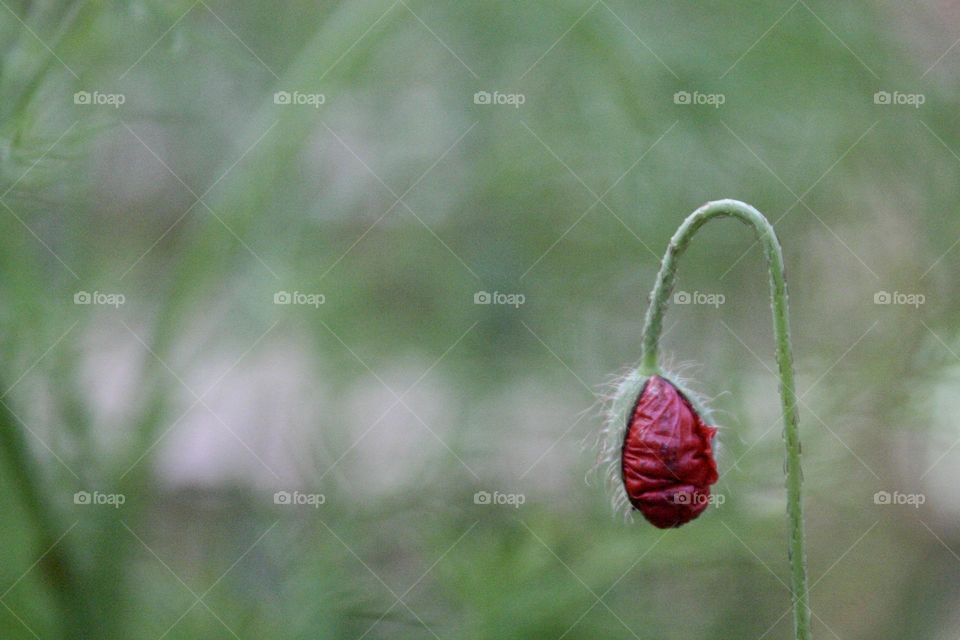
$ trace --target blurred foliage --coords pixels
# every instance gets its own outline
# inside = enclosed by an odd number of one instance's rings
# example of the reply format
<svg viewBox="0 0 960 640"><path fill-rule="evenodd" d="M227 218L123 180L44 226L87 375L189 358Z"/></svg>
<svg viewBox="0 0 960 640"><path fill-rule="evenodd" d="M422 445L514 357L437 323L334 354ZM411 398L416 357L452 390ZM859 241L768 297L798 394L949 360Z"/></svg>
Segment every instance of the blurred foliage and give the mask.
<svg viewBox="0 0 960 640"><path fill-rule="evenodd" d="M670 234L703 201L726 197L746 200L775 220L787 261L801 394L814 626L818 638L949 638L960 632L956 464L957 260L960 125L956 111L959 10L945 2L859 6L822 2L456 2L49 2L5 3L0 12L0 333L5 454L0 471L0 633L1 637L259 638L785 638L790 637L777 393L762 254L738 224L718 224L696 239L680 271L683 290L724 294L723 306L679 305L668 314L665 350L699 364L690 371L721 414L722 505L683 529L665 533L612 518L600 488L582 481L592 461L580 446L597 429L596 395L611 375L637 359L645 297ZM275 506L274 490L324 493L321 508ZM73 504L80 490L125 494L121 509ZM923 507L874 505L879 490L925 494ZM323 293L320 307L272 304L277 291ZM922 107L874 104L876 91L924 94ZM523 306L473 304L477 291L523 293ZM73 304L77 292L123 293L122 307ZM521 107L474 104L478 91L523 94ZM66 579L54 557L76 572L79 610L58 599ZM524 495L522 506L474 504L477 490ZM278 91L324 94L321 106L275 104ZM873 304L879 291L925 295L921 306ZM675 104L674 93L723 94L723 106ZM76 103L75 92L123 95L121 106Z"/></svg>

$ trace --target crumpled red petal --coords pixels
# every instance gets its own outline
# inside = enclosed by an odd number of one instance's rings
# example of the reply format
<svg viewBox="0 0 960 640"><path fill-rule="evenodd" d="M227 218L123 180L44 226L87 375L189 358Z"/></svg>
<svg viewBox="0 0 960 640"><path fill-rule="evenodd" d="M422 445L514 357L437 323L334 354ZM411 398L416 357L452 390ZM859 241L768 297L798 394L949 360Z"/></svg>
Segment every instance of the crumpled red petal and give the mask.
<svg viewBox="0 0 960 640"><path fill-rule="evenodd" d="M716 429L705 424L686 397L670 382L658 376L651 376L641 391L629 419L622 451L622 476L629 501L650 523L659 528L679 527L700 515L708 506L711 486L719 479L712 449Z"/></svg>

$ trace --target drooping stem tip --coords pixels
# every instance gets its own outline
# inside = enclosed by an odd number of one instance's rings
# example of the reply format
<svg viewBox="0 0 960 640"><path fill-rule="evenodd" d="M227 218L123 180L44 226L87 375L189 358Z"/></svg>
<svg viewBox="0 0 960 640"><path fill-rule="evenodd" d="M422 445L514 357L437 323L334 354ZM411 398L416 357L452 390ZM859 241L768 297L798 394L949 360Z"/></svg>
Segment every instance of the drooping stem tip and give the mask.
<svg viewBox="0 0 960 640"><path fill-rule="evenodd" d="M672 237L661 264L646 315L642 347L641 374L660 375L659 346L663 317L674 286L678 260L698 230L712 219L730 217L752 227L763 249L768 267L784 429L783 436L785 445L787 505L789 532L788 554L791 566L791 582L796 640L810 640L810 615L807 584L802 493L801 451L788 312L788 299L781 246L771 224L761 213L751 206L736 200L726 199L707 203L687 217Z"/></svg>

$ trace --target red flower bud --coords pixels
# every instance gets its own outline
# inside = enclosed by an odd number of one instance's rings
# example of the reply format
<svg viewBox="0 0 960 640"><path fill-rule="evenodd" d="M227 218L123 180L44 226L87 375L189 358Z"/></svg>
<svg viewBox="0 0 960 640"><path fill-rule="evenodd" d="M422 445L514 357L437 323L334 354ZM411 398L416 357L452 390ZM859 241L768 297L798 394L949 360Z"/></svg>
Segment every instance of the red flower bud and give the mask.
<svg viewBox="0 0 960 640"><path fill-rule="evenodd" d="M711 485L719 479L711 445L717 429L705 424L688 399L670 382L658 376L651 376L644 385L629 416L621 456L621 473L629 503L657 528L679 527L700 515L707 508Z"/></svg>

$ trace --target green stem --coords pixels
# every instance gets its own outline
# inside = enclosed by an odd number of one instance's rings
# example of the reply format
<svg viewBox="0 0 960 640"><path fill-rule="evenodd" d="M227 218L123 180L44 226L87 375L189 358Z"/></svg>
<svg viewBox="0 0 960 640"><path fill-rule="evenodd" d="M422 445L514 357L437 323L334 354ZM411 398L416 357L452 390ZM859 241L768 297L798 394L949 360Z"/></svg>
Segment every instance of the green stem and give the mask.
<svg viewBox="0 0 960 640"><path fill-rule="evenodd" d="M23 505L36 530L42 557L43 576L51 587L60 607L63 636L66 640L87 640L98 636L96 627L74 558L67 550L67 541L62 540L64 528L57 520L42 489L41 470L33 458L16 418L5 402L0 402L0 448L5 454L14 483L21 495Z"/></svg>
<svg viewBox="0 0 960 640"><path fill-rule="evenodd" d="M788 314L787 292L781 248L773 227L759 211L742 202L728 199L708 203L693 212L681 225L672 237L657 277L646 316L643 339L642 374L651 375L660 374L658 344L662 329L662 321L674 284L679 256L683 253L698 230L713 218L733 217L753 228L763 248L768 264L784 426L786 465L787 512L790 530L788 553L791 565L791 580L796 640L810 640L810 616L807 586L802 497L801 451Z"/></svg>

